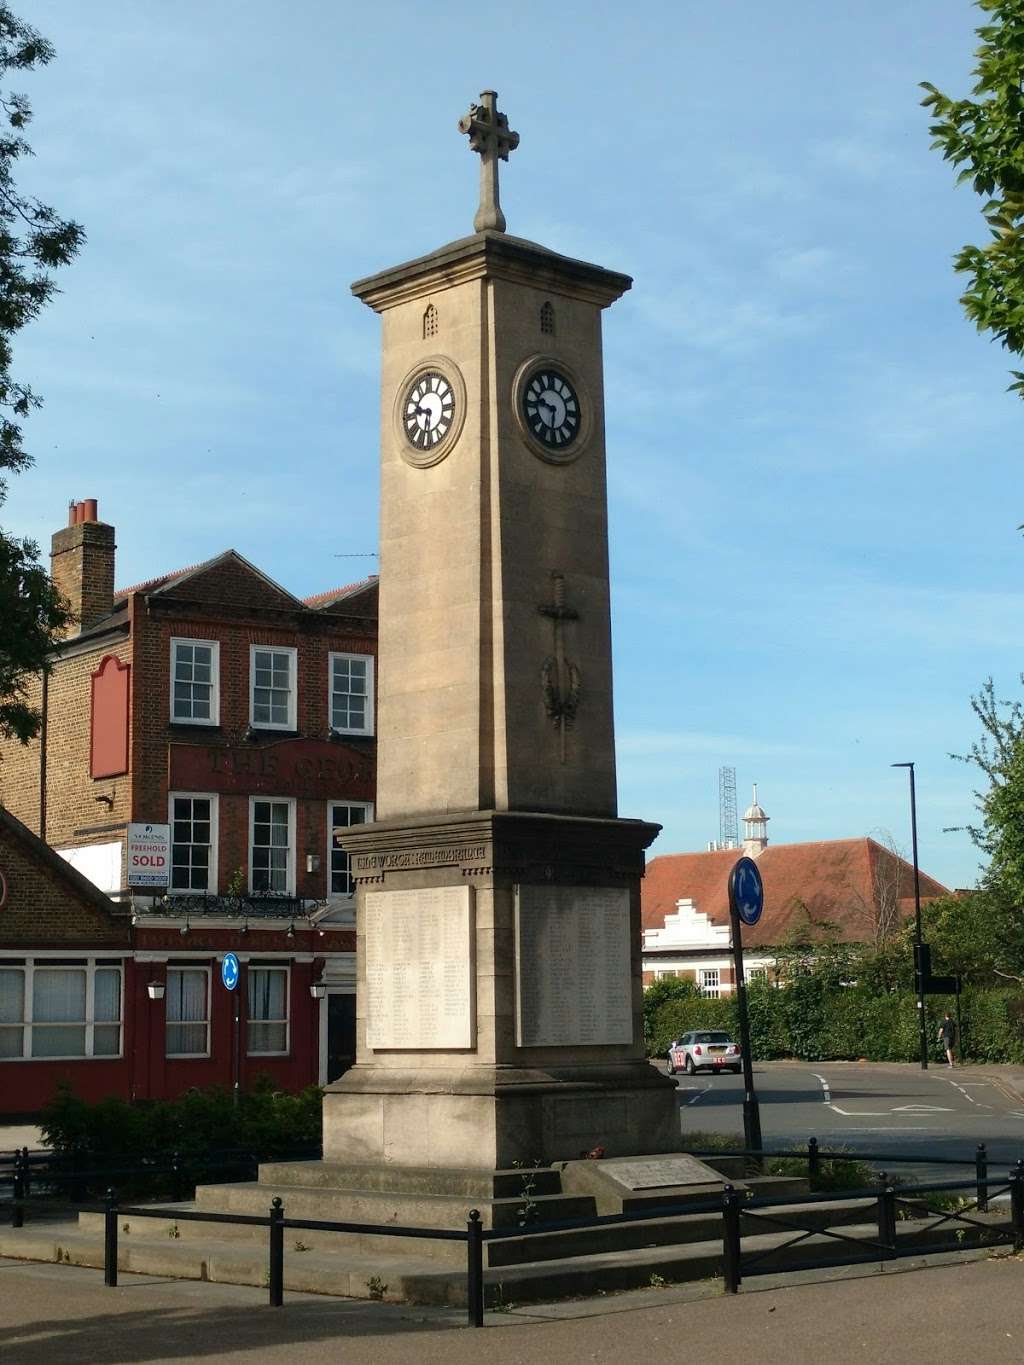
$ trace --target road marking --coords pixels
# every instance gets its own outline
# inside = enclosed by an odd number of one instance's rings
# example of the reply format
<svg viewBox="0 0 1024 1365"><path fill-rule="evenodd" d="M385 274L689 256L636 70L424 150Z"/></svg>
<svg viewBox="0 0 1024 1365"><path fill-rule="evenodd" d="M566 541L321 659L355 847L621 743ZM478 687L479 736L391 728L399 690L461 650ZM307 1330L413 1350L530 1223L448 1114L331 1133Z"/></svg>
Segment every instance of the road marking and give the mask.
<svg viewBox="0 0 1024 1365"><path fill-rule="evenodd" d="M692 1105L699 1101L712 1087L709 1083L690 1099L685 1102L687 1106ZM690 1089L694 1087L686 1087Z"/></svg>
<svg viewBox="0 0 1024 1365"><path fill-rule="evenodd" d="M825 1077L817 1073L812 1073L819 1081L823 1087L824 1095L823 1101L826 1105L830 1105L831 1099L829 1083Z"/></svg>
<svg viewBox="0 0 1024 1365"><path fill-rule="evenodd" d="M828 1103L828 1107L838 1114L849 1117L884 1117L889 1116L890 1111L848 1111L832 1103Z"/></svg>
<svg viewBox="0 0 1024 1365"><path fill-rule="evenodd" d="M921 1115L928 1113L942 1113L956 1112L953 1110L938 1106L923 1104L911 1104L907 1105L894 1107L891 1111L893 1113L906 1112Z"/></svg>
<svg viewBox="0 0 1024 1365"><path fill-rule="evenodd" d="M965 1086L970 1086L975 1087L988 1085L988 1082L983 1082L967 1083L961 1084L946 1077L949 1084L955 1087L963 1096L966 1100L976 1107L990 1110L992 1106L982 1103L974 1099L971 1095L967 1093Z"/></svg>

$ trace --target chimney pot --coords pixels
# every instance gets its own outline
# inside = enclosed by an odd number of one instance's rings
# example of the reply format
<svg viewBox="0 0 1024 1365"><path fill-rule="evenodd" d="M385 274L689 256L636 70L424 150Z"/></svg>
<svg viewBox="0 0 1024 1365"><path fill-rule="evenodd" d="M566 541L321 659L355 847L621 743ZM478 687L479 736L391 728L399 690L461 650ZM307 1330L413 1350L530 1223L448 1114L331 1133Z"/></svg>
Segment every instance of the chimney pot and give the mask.
<svg viewBox="0 0 1024 1365"><path fill-rule="evenodd" d="M98 522L98 500L94 498L85 499L82 505L83 509L82 520L86 522Z"/></svg>

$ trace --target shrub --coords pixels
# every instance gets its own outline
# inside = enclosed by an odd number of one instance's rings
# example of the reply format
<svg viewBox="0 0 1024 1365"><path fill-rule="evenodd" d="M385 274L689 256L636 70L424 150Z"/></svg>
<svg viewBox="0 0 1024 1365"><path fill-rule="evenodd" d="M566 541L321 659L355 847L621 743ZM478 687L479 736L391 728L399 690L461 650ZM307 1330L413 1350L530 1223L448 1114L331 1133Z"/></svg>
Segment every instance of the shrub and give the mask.
<svg viewBox="0 0 1024 1365"><path fill-rule="evenodd" d="M322 1091L313 1086L297 1095L276 1090L264 1076L234 1104L230 1093L220 1088L190 1090L176 1100L130 1103L114 1097L89 1105L64 1085L43 1112L41 1125L45 1141L64 1167L96 1173L78 1188L98 1191L113 1183L122 1193L159 1193L173 1190L175 1179L170 1167L177 1156L183 1183L248 1178L254 1161L298 1155L316 1156L321 1143ZM119 1174L127 1169L154 1167L153 1174Z"/></svg>
<svg viewBox="0 0 1024 1365"><path fill-rule="evenodd" d="M916 997L912 990L879 990L876 984L838 984L835 973L812 970L792 977L781 988L760 979L751 983L747 992L752 1056L759 1061L790 1056L804 1060L871 1060L901 1062L918 1060L919 1044ZM961 998L963 1026L960 1053L967 1061L1024 1063L1024 995L1019 990L970 988ZM735 997L701 998L692 994L647 999L645 995L649 1056L665 1057L670 1041L698 1027L728 1029L737 1038L739 1031ZM943 1055L936 1034L943 1009L955 1007L953 999L927 998L929 1054L938 1061Z"/></svg>

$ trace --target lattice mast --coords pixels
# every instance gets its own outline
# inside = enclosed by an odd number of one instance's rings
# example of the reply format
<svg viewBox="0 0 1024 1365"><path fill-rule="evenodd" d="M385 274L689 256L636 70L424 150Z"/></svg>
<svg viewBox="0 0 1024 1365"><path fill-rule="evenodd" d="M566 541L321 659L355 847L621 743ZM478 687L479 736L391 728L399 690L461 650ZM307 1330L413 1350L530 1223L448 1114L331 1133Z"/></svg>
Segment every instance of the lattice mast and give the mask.
<svg viewBox="0 0 1024 1365"><path fill-rule="evenodd" d="M722 766L719 770L719 789L720 821L719 844L720 848L739 848L736 785L736 769L731 766Z"/></svg>

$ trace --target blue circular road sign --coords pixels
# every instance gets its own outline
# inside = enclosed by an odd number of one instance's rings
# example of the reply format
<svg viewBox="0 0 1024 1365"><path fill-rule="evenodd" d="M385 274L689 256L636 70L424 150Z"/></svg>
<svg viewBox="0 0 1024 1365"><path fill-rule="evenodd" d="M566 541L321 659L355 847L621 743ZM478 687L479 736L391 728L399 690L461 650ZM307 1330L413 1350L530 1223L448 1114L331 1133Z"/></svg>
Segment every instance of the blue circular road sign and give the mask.
<svg viewBox="0 0 1024 1365"><path fill-rule="evenodd" d="M237 987L240 974L239 960L233 952L227 952L222 960L221 973L223 985L230 991Z"/></svg>
<svg viewBox="0 0 1024 1365"><path fill-rule="evenodd" d="M764 895L763 885L760 873L754 861L748 857L743 857L737 861L731 872L729 882L729 891L730 903L744 924L751 926L757 923L763 911Z"/></svg>

